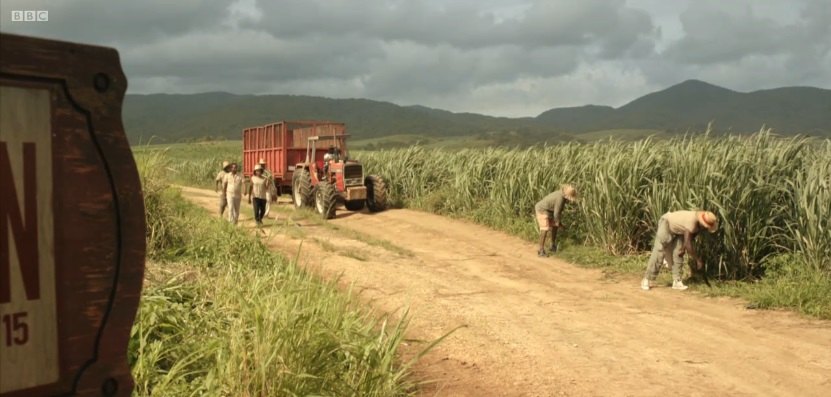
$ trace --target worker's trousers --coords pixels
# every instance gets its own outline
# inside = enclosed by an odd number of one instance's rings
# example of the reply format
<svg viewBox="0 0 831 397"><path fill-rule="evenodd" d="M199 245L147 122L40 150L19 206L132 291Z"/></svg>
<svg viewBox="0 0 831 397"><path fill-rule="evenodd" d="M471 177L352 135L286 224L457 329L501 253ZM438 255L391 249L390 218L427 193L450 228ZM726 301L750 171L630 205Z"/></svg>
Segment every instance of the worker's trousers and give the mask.
<svg viewBox="0 0 831 397"><path fill-rule="evenodd" d="M236 197L228 195L230 196L227 196L228 208L229 213L228 218L229 222L236 225L238 221L241 201L241 196Z"/></svg>
<svg viewBox="0 0 831 397"><path fill-rule="evenodd" d="M683 264L684 243L683 236L674 235L670 232L668 222L662 217L659 221L659 223L651 255L649 259L645 275L644 277L650 280L654 280L657 276L663 259L665 259L672 269L673 280L680 280L681 276L681 268Z"/></svg>
<svg viewBox="0 0 831 397"><path fill-rule="evenodd" d="M218 199L220 218L224 215L225 210L227 206L228 201L226 195L222 192L221 191L218 195Z"/></svg>

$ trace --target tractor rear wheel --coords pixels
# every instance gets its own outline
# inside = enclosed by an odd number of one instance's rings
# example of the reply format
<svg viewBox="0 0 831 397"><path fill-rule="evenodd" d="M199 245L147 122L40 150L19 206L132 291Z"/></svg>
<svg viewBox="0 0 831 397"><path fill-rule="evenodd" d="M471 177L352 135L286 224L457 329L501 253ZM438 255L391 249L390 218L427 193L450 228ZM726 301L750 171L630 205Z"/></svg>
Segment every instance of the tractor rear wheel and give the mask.
<svg viewBox="0 0 831 397"><path fill-rule="evenodd" d="M370 175L365 178L365 185L367 189L367 196L366 205L371 212L377 212L385 210L387 207L387 191L385 182L382 177L375 175Z"/></svg>
<svg viewBox="0 0 831 397"><path fill-rule="evenodd" d="M320 182L318 185L315 196L315 206L318 213L326 219L334 218L336 210L338 194L335 185L327 182Z"/></svg>
<svg viewBox="0 0 831 397"><path fill-rule="evenodd" d="M303 170L296 171L293 176L292 187L292 194L295 207L298 208L308 207L312 206L313 200L312 193L311 178L308 169L301 169Z"/></svg>
<svg viewBox="0 0 831 397"><path fill-rule="evenodd" d="M365 201L363 200L355 200L351 201L346 201L345 204L346 209L350 211L359 211L363 209L365 205Z"/></svg>

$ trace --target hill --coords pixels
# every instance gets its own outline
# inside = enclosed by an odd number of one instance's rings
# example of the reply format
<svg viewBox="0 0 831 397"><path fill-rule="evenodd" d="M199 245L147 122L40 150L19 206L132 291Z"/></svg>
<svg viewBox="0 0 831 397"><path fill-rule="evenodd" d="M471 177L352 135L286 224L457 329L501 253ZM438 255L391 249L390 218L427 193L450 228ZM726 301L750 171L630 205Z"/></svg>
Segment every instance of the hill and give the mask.
<svg viewBox="0 0 831 397"><path fill-rule="evenodd" d="M145 142L152 138L156 142L170 142L200 139L239 139L242 128L280 120L303 119L328 119L346 123L351 134L358 139L369 139L397 135L411 135L438 138L466 136L474 137L498 144L518 144L579 139L596 139L600 130L603 136L616 135L615 131L629 131L622 136L640 136L632 130L665 131L671 133L702 130L712 120L718 129L739 132L755 132L764 124L783 134L804 134L831 136L831 90L806 87L790 87L742 93L694 80L690 80L663 90L640 97L619 108L591 105L579 107L550 109L536 117L516 118L496 117L470 113L457 113L420 106L400 106L392 103L365 99L336 99L320 97L289 95L238 95L223 93L126 95L123 116L128 136L133 143Z"/></svg>
<svg viewBox="0 0 831 397"><path fill-rule="evenodd" d="M386 102L363 99L335 99L309 96L277 95L256 96L221 93L207 93L188 95L164 94L138 95L126 95L123 118L131 142L145 141L151 137L158 141L178 141L183 139L204 137L238 139L242 128L282 120L325 119L345 122L354 137L369 138L400 134L413 134L431 136L462 136L471 135L494 129L516 129L516 120L473 114L458 114L419 106L405 107Z"/></svg>
<svg viewBox="0 0 831 397"><path fill-rule="evenodd" d="M831 90L808 87L790 87L741 93L696 80L689 80L663 90L640 97L619 108L592 106L567 109L553 109L540 114L536 119L547 125L566 129L578 133L609 129L655 129L673 132L683 132L689 130L703 130L711 120L721 130L740 132L756 132L763 124L783 134L804 134L828 136L831 131Z"/></svg>

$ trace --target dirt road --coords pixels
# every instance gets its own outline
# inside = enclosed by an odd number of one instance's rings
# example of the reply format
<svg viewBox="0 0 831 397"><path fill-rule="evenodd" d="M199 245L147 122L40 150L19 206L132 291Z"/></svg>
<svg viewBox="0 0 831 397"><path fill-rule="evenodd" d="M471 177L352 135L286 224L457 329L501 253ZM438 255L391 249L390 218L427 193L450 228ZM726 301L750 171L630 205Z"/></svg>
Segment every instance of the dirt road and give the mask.
<svg viewBox="0 0 831 397"><path fill-rule="evenodd" d="M391 313L410 307L412 339L436 339L454 328L461 327L424 358L416 370L419 376L439 381L423 391L425 395L456 396L631 396L672 395L703 396L831 396L831 322L807 320L791 313L746 310L738 300L703 298L692 293L660 288L647 292L639 290L638 278L606 282L600 271L580 268L554 258L537 258L534 244L469 223L410 210L391 210L377 214L338 212L338 218L324 224L303 218L286 203L271 214L265 228L269 246L295 256L303 239L300 264L328 279L342 274L343 283L352 283L375 309ZM216 199L213 192L183 187L185 197L215 212ZM251 228L251 207L243 204L244 227ZM408 355L424 346L420 343L410 343Z"/></svg>

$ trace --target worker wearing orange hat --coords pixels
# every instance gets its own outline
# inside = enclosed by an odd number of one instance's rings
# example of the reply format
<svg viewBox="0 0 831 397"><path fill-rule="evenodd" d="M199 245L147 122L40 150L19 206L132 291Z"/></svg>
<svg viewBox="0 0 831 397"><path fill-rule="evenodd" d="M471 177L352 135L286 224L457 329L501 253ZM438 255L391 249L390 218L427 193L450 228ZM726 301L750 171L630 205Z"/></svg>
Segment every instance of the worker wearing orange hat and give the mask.
<svg viewBox="0 0 831 397"><path fill-rule="evenodd" d="M664 214L659 221L653 248L641 286L642 290L648 290L652 287L652 283L656 278L660 267L659 262L663 258L672 269L673 282L672 289L677 290L685 290L689 288L681 281L681 274L682 258L685 252L689 253L696 262L698 271L703 269L703 263L694 250L692 242L697 235L702 229L706 229L709 233L716 233L719 222L715 214L709 211L676 211Z"/></svg>

